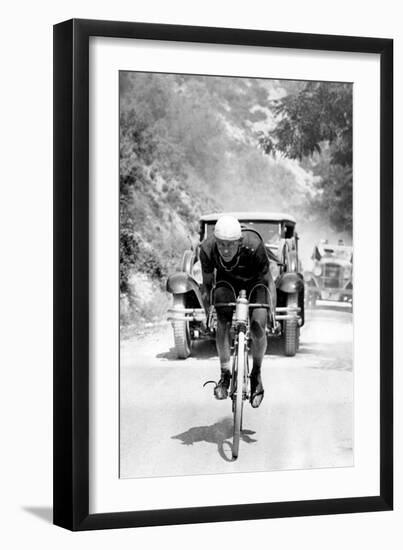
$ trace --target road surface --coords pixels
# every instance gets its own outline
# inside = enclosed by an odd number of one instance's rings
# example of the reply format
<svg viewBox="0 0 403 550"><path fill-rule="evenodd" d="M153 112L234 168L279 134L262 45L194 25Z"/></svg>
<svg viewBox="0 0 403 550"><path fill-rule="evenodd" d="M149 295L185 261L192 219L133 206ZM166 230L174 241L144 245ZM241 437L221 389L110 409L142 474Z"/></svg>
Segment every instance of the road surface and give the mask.
<svg viewBox="0 0 403 550"><path fill-rule="evenodd" d="M232 420L230 400L218 401L213 398L213 384L203 388L203 383L208 380L217 380L219 376L219 365L214 342L198 342L194 350L194 356L183 361L175 358L171 324L158 326L141 336L134 336L121 342L120 449L120 477L125 478L242 472L353 466L353 393L352 346L353 330L351 308L328 304L308 311L306 324L301 331L301 344L299 353L294 358L284 357L280 344L271 340L262 368L265 396L259 409L252 409L247 402L244 411L244 427L238 460L234 461L231 456Z"/></svg>

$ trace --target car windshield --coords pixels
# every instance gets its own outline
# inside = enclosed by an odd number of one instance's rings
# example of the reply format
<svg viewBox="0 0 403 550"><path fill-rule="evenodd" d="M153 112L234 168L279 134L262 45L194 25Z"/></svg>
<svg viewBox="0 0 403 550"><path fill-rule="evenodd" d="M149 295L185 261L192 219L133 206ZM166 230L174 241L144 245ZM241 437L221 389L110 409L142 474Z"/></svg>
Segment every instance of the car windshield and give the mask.
<svg viewBox="0 0 403 550"><path fill-rule="evenodd" d="M346 246L340 246L334 245L336 246L325 246L323 249L323 253L324 257L331 257L341 259L339 260L351 261L352 253L352 247Z"/></svg>
<svg viewBox="0 0 403 550"><path fill-rule="evenodd" d="M352 254L352 248L348 247L339 247L335 249L335 256L339 258L348 261L350 261Z"/></svg>
<svg viewBox="0 0 403 550"><path fill-rule="evenodd" d="M241 226L247 228L253 229L258 232L261 236L266 245L273 245L277 244L280 239L281 235L281 222L275 221L270 221L240 220ZM213 232L216 221L206 223L206 230L207 232L206 237L210 236Z"/></svg>

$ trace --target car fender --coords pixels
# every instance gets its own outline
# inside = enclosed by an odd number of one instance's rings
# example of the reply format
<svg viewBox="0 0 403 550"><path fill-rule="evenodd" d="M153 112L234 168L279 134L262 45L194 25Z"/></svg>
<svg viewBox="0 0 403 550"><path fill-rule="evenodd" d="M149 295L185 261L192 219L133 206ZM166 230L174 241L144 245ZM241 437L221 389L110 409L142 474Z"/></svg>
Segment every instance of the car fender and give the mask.
<svg viewBox="0 0 403 550"><path fill-rule="evenodd" d="M173 294L184 294L190 292L194 292L201 306L203 305L203 302L200 289L198 283L194 280L192 276L185 272L178 272L168 277L166 287L167 291Z"/></svg>
<svg viewBox="0 0 403 550"><path fill-rule="evenodd" d="M301 275L297 273L283 273L278 281L277 288L283 292L288 293L299 293L303 290L304 286L304 281Z"/></svg>

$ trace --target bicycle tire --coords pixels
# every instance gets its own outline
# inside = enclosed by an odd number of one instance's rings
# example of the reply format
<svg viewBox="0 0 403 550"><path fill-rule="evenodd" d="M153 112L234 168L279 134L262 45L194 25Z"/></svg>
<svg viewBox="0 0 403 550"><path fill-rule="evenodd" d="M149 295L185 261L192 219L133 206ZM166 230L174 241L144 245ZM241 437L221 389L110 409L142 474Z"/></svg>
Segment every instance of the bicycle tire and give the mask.
<svg viewBox="0 0 403 550"><path fill-rule="evenodd" d="M235 366L233 374L236 377L234 381L233 410L233 436L232 455L234 459L238 459L240 441L242 426L243 404L243 392L245 368L245 334L241 331L238 336L238 341L236 355Z"/></svg>

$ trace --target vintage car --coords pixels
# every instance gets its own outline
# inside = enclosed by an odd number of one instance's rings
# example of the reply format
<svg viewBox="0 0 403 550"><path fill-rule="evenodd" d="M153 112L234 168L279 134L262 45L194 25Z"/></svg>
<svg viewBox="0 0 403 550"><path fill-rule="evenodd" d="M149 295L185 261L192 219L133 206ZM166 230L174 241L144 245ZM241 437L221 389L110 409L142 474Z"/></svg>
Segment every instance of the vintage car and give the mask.
<svg viewBox="0 0 403 550"><path fill-rule="evenodd" d="M279 213L253 212L226 212L237 218L243 228L255 230L263 240L270 262L270 267L277 293L277 307L268 320L267 333L284 339L284 351L287 356L294 356L299 347L300 328L304 323L304 284L301 265L298 255L298 236L295 230L296 221L291 215ZM173 296L173 307L168 310L169 314L168 318L171 322L173 327L175 347L178 358L184 359L190 355L193 341L215 335L216 319L204 309L201 293L202 275L199 257L200 244L213 232L215 224L221 213L202 215L200 221L199 244L184 252L179 271L168 278L167 289Z"/></svg>
<svg viewBox="0 0 403 550"><path fill-rule="evenodd" d="M347 246L340 240L337 245L329 244L326 240L322 240L319 244L315 245L311 258L313 264L311 271L304 271L306 305L314 307L318 300L350 302L352 305L353 293L352 268L353 256L353 251L352 246Z"/></svg>

